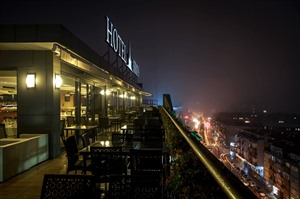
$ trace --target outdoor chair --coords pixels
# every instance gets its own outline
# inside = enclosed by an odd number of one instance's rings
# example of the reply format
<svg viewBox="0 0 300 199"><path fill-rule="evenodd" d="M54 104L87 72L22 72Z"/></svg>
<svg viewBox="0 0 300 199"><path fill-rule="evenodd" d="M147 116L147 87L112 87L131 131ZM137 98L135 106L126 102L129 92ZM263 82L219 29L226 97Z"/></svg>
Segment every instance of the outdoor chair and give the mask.
<svg viewBox="0 0 300 199"><path fill-rule="evenodd" d="M6 134L5 124L0 124L0 139L3 138L7 138L7 132Z"/></svg>
<svg viewBox="0 0 300 199"><path fill-rule="evenodd" d="M162 132L158 131L155 131L151 132L146 132L141 134L141 144L142 148L161 148L163 147L164 135Z"/></svg>
<svg viewBox="0 0 300 199"><path fill-rule="evenodd" d="M45 174L44 177L41 192L40 199L81 199L89 198L93 199L96 198L100 198L99 195L100 192L96 189L94 181L94 177L91 175L80 175L60 174Z"/></svg>
<svg viewBox="0 0 300 199"><path fill-rule="evenodd" d="M86 117L84 116L82 116L81 119L81 125L88 125L88 121Z"/></svg>
<svg viewBox="0 0 300 199"><path fill-rule="evenodd" d="M128 134L116 133L112 133L112 141L115 147L116 145L119 146L127 146L132 147L133 143L133 134Z"/></svg>
<svg viewBox="0 0 300 199"><path fill-rule="evenodd" d="M65 141L66 137L64 131L65 124L65 120L60 120L60 136L62 140L62 141L65 145Z"/></svg>
<svg viewBox="0 0 300 199"><path fill-rule="evenodd" d="M79 153L77 144L76 139L74 135L70 135L72 136L67 137L65 141L65 148L67 156L68 161L67 170L67 174L71 171L75 171L75 175L77 172L77 170L85 171L87 168L84 167L84 163L82 159L81 161L79 158Z"/></svg>
<svg viewBox="0 0 300 199"><path fill-rule="evenodd" d="M129 175L121 175L118 174L114 175L110 175L109 178L109 190L107 194L107 198L110 199L132 199L131 195L131 176Z"/></svg>
<svg viewBox="0 0 300 199"><path fill-rule="evenodd" d="M75 119L76 118L72 116L68 116L66 119L67 121L67 125L68 127L73 126L76 124Z"/></svg>
<svg viewBox="0 0 300 199"><path fill-rule="evenodd" d="M90 141L89 134L87 133L86 133L82 134L81 138L82 136L83 147L86 147L90 145L91 144Z"/></svg>
<svg viewBox="0 0 300 199"><path fill-rule="evenodd" d="M144 149L131 149L130 152L130 164L131 174L134 175L154 175L159 176L164 173L163 172L163 157L162 150L154 149L148 149L150 150Z"/></svg>
<svg viewBox="0 0 300 199"><path fill-rule="evenodd" d="M99 186L99 188L101 183L105 183L105 192L107 189L106 183L108 183L108 179L109 175L114 174L121 174L126 173L126 166L124 158L123 159L122 147L95 147L91 146L90 148L91 154L91 163L92 167L91 169L92 173L95 177Z"/></svg>
<svg viewBox="0 0 300 199"><path fill-rule="evenodd" d="M66 116L66 121L65 126L69 127L72 126L76 125L75 119L76 118L72 116L68 116L67 118ZM66 130L66 136L68 137L69 132L71 133L69 134L74 134L75 131L71 130Z"/></svg>
<svg viewBox="0 0 300 199"><path fill-rule="evenodd" d="M111 126L110 121L109 123L109 118L107 117L100 117L99 120L99 130L102 132L109 131L109 130Z"/></svg>
<svg viewBox="0 0 300 199"><path fill-rule="evenodd" d="M107 194L107 198L110 199L158 199L162 198L163 194L162 189L163 191L162 186L161 184L155 176L146 176L148 177L137 175L110 175L109 180L109 190Z"/></svg>

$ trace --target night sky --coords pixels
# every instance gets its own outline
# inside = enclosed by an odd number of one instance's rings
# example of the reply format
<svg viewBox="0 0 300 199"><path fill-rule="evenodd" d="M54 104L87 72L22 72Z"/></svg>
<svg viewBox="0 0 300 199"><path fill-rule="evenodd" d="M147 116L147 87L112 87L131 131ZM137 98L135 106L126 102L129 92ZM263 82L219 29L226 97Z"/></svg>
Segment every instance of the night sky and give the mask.
<svg viewBox="0 0 300 199"><path fill-rule="evenodd" d="M106 26L105 15L109 17L120 35L125 42L131 42L132 54L140 68L140 77L137 81L143 83L144 90L153 94L152 99L158 99L160 103L164 93L171 94L173 105L189 107L196 111L202 111L207 115L217 111L235 110L242 105L255 104L266 107L269 112L289 112L300 113L300 5L299 1L278 0L274 1L207 1L193 0L179 1L149 0L141 1L135 0L125 1L94 1L88 0L78 1L53 1L34 0L22 2L10 0L0 4L0 23L5 24L62 24L89 46L101 55L105 54L107 47L105 42Z"/></svg>

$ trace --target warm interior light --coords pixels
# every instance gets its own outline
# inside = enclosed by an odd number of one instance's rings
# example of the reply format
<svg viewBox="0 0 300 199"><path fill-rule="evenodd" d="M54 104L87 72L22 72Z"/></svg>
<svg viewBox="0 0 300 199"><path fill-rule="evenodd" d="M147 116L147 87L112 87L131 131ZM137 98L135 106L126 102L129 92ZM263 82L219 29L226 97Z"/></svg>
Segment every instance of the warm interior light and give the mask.
<svg viewBox="0 0 300 199"><path fill-rule="evenodd" d="M104 91L105 90L101 90L100 93L102 95L107 94L105 95L110 95L112 93L108 90Z"/></svg>
<svg viewBox="0 0 300 199"><path fill-rule="evenodd" d="M26 84L27 88L34 88L36 85L36 79L35 74L27 74L26 79Z"/></svg>
<svg viewBox="0 0 300 199"><path fill-rule="evenodd" d="M55 86L56 88L60 88L62 84L62 79L60 75L58 74L56 74L55 77Z"/></svg>

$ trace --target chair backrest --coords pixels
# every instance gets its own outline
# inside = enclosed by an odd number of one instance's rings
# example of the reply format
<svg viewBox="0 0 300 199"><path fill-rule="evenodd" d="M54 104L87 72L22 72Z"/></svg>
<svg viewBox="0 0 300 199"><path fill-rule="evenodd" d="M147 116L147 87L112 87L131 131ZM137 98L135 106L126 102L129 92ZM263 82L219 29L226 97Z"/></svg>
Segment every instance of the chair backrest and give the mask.
<svg viewBox="0 0 300 199"><path fill-rule="evenodd" d="M109 190L107 194L109 199L120 199L118 198L127 199L131 199L131 176L127 175L110 175L109 178Z"/></svg>
<svg viewBox="0 0 300 199"><path fill-rule="evenodd" d="M128 134L116 133L112 133L112 142L128 143L132 143L133 141L133 134Z"/></svg>
<svg viewBox="0 0 300 199"><path fill-rule="evenodd" d="M146 133L142 133L141 136L141 141L144 142L163 142L164 136L165 135L160 132L148 132Z"/></svg>
<svg viewBox="0 0 300 199"><path fill-rule="evenodd" d="M153 149L149 150L143 149L131 149L130 152L130 163L131 167L130 167L132 175L149 175L163 172L163 157L162 150Z"/></svg>
<svg viewBox="0 0 300 199"><path fill-rule="evenodd" d="M163 198L162 189L162 184L160 176L159 178L159 173L155 173L150 175L145 176L141 175L133 175L131 178L131 198L138 199L159 199Z"/></svg>
<svg viewBox="0 0 300 199"><path fill-rule="evenodd" d="M0 139L3 138L7 138L7 132L6 134L5 124L0 124Z"/></svg>
<svg viewBox="0 0 300 199"><path fill-rule="evenodd" d="M88 125L87 118L84 116L82 116L81 119L81 125Z"/></svg>
<svg viewBox="0 0 300 199"><path fill-rule="evenodd" d="M91 156L92 174L99 177L104 176L106 176L112 174L122 174L125 168L124 169L124 164L122 151L122 147L94 147L90 146Z"/></svg>
<svg viewBox="0 0 300 199"><path fill-rule="evenodd" d="M66 119L67 121L67 126L74 126L76 124L75 121L75 117L68 116Z"/></svg>
<svg viewBox="0 0 300 199"><path fill-rule="evenodd" d="M89 175L80 175L60 174L45 174L44 176L43 183L41 191L40 199L50 199L54 198L59 199L71 199L92 198L96 198L97 194L98 193L96 188L95 187L93 176Z"/></svg>
<svg viewBox="0 0 300 199"><path fill-rule="evenodd" d="M72 164L76 162L79 158L78 154L79 154L77 143L76 139L74 135L70 135L72 136L67 137L65 141L65 148L68 159L68 164Z"/></svg>
<svg viewBox="0 0 300 199"><path fill-rule="evenodd" d="M107 117L100 117L99 120L99 128L109 128L110 127L109 118Z"/></svg>
<svg viewBox="0 0 300 199"><path fill-rule="evenodd" d="M65 124L65 120L63 119L64 120L60 120L60 136L64 144L65 144L65 140L66 138L64 132Z"/></svg>
<svg viewBox="0 0 300 199"><path fill-rule="evenodd" d="M143 131L143 126L141 125L137 125L127 124L126 127L127 125L126 129L123 129L124 134L140 133L144 132Z"/></svg>
<svg viewBox="0 0 300 199"><path fill-rule="evenodd" d="M152 126L158 126L158 127L162 125L162 123L159 117L155 118L155 117L151 118L148 118L147 121L147 125Z"/></svg>
<svg viewBox="0 0 300 199"><path fill-rule="evenodd" d="M82 137L83 147L86 147L90 145L91 143L90 144L89 134L88 133L84 133L83 135L82 133Z"/></svg>
<svg viewBox="0 0 300 199"><path fill-rule="evenodd" d="M107 194L109 199L120 199L118 198L127 199L158 199L162 198L162 185L159 180L156 176L147 176L147 177L135 175L110 175L109 178L109 189L108 194Z"/></svg>

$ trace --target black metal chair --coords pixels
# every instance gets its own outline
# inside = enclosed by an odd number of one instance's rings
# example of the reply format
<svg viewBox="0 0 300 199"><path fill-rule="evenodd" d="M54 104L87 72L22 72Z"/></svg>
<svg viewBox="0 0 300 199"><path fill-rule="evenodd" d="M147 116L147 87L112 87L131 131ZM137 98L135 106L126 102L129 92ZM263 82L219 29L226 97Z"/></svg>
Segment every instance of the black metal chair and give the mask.
<svg viewBox="0 0 300 199"><path fill-rule="evenodd" d="M107 198L110 199L158 199L163 198L163 189L161 184L155 176L151 176L129 175L111 175L109 178L109 190L107 194Z"/></svg>
<svg viewBox="0 0 300 199"><path fill-rule="evenodd" d="M116 133L112 133L112 141L115 147L116 146L127 146L132 147L133 143L133 134L128 134Z"/></svg>
<svg viewBox="0 0 300 199"><path fill-rule="evenodd" d="M109 130L111 126L110 121L109 123L109 118L107 117L100 117L99 120L99 126L98 124L100 131L105 132L105 131L109 131Z"/></svg>
<svg viewBox="0 0 300 199"><path fill-rule="evenodd" d="M83 147L86 147L90 145L91 143L90 144L89 134L87 133L86 133L82 134L81 138L82 136Z"/></svg>
<svg viewBox="0 0 300 199"><path fill-rule="evenodd" d="M158 173L153 173L155 174L147 175L132 175L131 180L131 198L136 199L159 199L163 198L163 185L162 185L160 177Z"/></svg>
<svg viewBox="0 0 300 199"><path fill-rule="evenodd" d="M75 119L76 118L72 116L68 116L67 118L66 116L67 124L68 128L70 126L74 126L76 124Z"/></svg>
<svg viewBox="0 0 300 199"><path fill-rule="evenodd" d="M7 138L7 132L6 134L5 124L0 124L0 139L3 138Z"/></svg>
<svg viewBox="0 0 300 199"><path fill-rule="evenodd" d="M60 120L60 136L65 146L65 141L66 137L64 132L65 124L65 120L63 119L64 120Z"/></svg>
<svg viewBox="0 0 300 199"><path fill-rule="evenodd" d="M66 118L66 122L65 126L69 127L72 126L76 125L75 117L73 116L67 116ZM68 137L70 131L70 134L74 134L75 131L73 130L66 130L66 136Z"/></svg>
<svg viewBox="0 0 300 199"><path fill-rule="evenodd" d="M81 116L81 125L88 125L88 121L86 117L85 116Z"/></svg>
<svg viewBox="0 0 300 199"><path fill-rule="evenodd" d="M41 191L40 199L75 199L96 198L100 198L99 193L100 192L96 189L93 176L89 175L85 175L55 174L45 174L44 176L43 183Z"/></svg>
<svg viewBox="0 0 300 199"><path fill-rule="evenodd" d="M131 176L127 175L110 175L109 178L109 187L107 195L106 195L108 199L132 199L131 195Z"/></svg>
<svg viewBox="0 0 300 199"><path fill-rule="evenodd" d="M76 139L74 135L70 135L72 136L67 137L65 141L65 148L67 156L68 161L67 170L67 174L71 171L75 171L75 175L77 172L77 170L81 170L84 173L85 170L87 170L87 168L85 168L83 160L80 160L79 157L79 153L77 144Z"/></svg>
<svg viewBox="0 0 300 199"><path fill-rule="evenodd" d="M105 191L107 190L108 176L112 174L122 174L126 172L126 166L124 158L123 159L122 147L95 147L91 146L90 148L91 154L91 169L92 173L95 177L99 186L99 188L101 183L105 183Z"/></svg>
<svg viewBox="0 0 300 199"><path fill-rule="evenodd" d="M140 135L141 137L141 144L142 148L162 148L163 146L164 138L164 134L160 131L146 131Z"/></svg>
<svg viewBox="0 0 300 199"><path fill-rule="evenodd" d="M130 152L130 164L131 174L134 175L155 175L159 176L164 173L163 168L163 155L162 150L154 149L148 149L150 150L142 149L131 149Z"/></svg>

